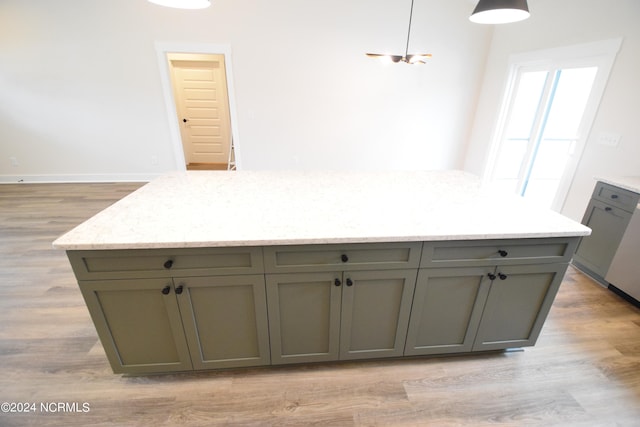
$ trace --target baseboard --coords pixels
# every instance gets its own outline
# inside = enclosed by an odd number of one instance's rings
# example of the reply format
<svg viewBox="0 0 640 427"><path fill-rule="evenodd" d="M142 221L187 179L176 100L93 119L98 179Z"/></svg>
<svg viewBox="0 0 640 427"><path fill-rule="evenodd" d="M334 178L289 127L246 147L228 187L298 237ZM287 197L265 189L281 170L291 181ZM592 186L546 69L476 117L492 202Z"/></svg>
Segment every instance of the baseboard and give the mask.
<svg viewBox="0 0 640 427"><path fill-rule="evenodd" d="M0 184L31 183L88 183L111 182L148 182L163 174L128 174L85 174L63 175L0 175Z"/></svg>
<svg viewBox="0 0 640 427"><path fill-rule="evenodd" d="M574 258L571 262L573 266L593 280L602 286L606 288L609 286L609 283L602 277L578 261Z"/></svg>

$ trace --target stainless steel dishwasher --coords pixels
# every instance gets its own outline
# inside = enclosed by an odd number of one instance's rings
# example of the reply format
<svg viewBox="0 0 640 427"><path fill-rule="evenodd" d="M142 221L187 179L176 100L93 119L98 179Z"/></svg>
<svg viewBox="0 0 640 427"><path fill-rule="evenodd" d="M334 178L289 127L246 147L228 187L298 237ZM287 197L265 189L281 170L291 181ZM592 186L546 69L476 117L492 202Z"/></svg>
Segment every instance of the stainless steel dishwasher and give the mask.
<svg viewBox="0 0 640 427"><path fill-rule="evenodd" d="M616 288L623 291L627 295L632 297L636 301L630 301L640 306L640 204L638 204L616 253L604 280L610 283L610 289L616 292Z"/></svg>

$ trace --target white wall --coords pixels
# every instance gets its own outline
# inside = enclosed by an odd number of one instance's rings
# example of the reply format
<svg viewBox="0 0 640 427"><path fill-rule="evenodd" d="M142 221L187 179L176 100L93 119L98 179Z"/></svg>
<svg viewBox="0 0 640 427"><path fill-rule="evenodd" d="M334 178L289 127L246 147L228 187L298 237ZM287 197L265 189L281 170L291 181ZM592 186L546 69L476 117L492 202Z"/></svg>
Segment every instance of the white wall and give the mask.
<svg viewBox="0 0 640 427"><path fill-rule="evenodd" d="M473 6L469 0L426 0L415 2L412 47L435 54L432 62L424 66L382 65L365 57L364 52L403 52L410 1L401 3L384 0L215 0L209 10L187 11L159 7L142 0L1 0L0 13L0 181L124 179L143 179L176 168L155 49L155 42L200 43L227 45L231 47L237 110L239 143L243 169L331 168L336 169L440 169L461 168L492 30L469 22L467 18ZM18 165L13 165L9 158L16 157Z"/></svg>
<svg viewBox="0 0 640 427"><path fill-rule="evenodd" d="M640 1L633 0L529 0L532 17L524 22L496 27L494 33L481 94L465 165L466 169L478 174L482 173L493 128L503 94L509 55L541 49L565 46L620 37L624 39L613 68L583 154L562 213L580 221L595 184L594 175L640 175L640 24ZM622 135L620 145L616 148L600 145L597 141L600 132L614 132Z"/></svg>

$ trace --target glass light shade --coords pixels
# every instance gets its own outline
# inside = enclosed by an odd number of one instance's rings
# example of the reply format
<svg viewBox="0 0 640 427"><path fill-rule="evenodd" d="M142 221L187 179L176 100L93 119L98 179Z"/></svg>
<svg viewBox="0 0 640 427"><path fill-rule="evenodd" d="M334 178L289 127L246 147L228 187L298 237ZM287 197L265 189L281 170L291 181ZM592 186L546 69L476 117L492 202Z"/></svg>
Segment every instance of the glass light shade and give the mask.
<svg viewBox="0 0 640 427"><path fill-rule="evenodd" d="M412 54L414 55L409 55L407 58L407 62L411 64L422 63L422 64L426 63L428 59L432 57L432 55L430 54Z"/></svg>
<svg viewBox="0 0 640 427"><path fill-rule="evenodd" d="M527 2L526 0L480 0L469 19L473 22L484 24L501 24L521 21L528 18L530 15Z"/></svg>
<svg viewBox="0 0 640 427"><path fill-rule="evenodd" d="M433 56L430 54L413 54L405 56L400 55L380 54L367 53L366 56L377 59L383 63L397 63L402 62L410 64L426 63L428 59Z"/></svg>
<svg viewBox="0 0 640 427"><path fill-rule="evenodd" d="M147 0L150 2L158 5L175 8L188 9L203 9L209 7L211 3L210 0Z"/></svg>

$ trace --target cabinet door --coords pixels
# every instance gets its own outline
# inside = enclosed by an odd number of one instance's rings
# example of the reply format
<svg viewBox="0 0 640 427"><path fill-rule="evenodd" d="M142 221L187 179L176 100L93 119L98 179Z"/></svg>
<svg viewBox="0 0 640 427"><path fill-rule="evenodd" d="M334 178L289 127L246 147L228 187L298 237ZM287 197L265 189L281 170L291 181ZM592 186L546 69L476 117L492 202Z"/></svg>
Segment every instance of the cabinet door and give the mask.
<svg viewBox="0 0 640 427"><path fill-rule="evenodd" d="M582 223L586 225L592 229L592 234L582 239L578 247L574 256L574 260L578 263L584 266L601 277L605 276L629 222L632 214L618 208L610 206L600 201L592 199L587 208Z"/></svg>
<svg viewBox="0 0 640 427"><path fill-rule="evenodd" d="M340 344L340 359L354 359L403 356L405 342L417 272L416 270L382 270L382 271L345 272L342 290L342 306Z"/></svg>
<svg viewBox="0 0 640 427"><path fill-rule="evenodd" d="M191 370L192 366L171 279L137 279L133 280L80 281L79 285L105 351L114 373L129 373L133 374Z"/></svg>
<svg viewBox="0 0 640 427"><path fill-rule="evenodd" d="M297 363L337 360L339 347L340 317L342 273L323 272L322 273L288 274L275 274L266 276L267 296L271 350L271 359L273 364Z"/></svg>
<svg viewBox="0 0 640 427"><path fill-rule="evenodd" d="M241 275L239 276L222 276L175 278L177 297L192 358L194 369L208 369L263 365L270 364L268 328L264 275Z"/></svg>
<svg viewBox="0 0 640 427"><path fill-rule="evenodd" d="M464 352L471 351L491 282L487 274L495 272L493 267L469 267L467 268L451 268L421 269L418 276L406 343L405 355L419 355Z"/></svg>
<svg viewBox="0 0 640 427"><path fill-rule="evenodd" d="M567 268L567 264L550 264L535 266L509 266L499 267L496 272L497 278L492 281L474 345L472 350L492 350L527 346L531 346L535 344Z"/></svg>

